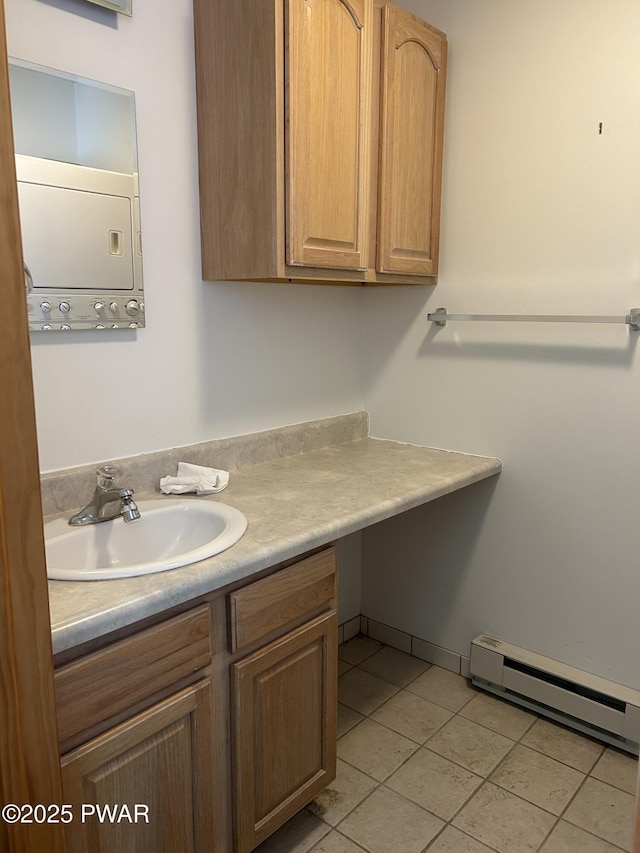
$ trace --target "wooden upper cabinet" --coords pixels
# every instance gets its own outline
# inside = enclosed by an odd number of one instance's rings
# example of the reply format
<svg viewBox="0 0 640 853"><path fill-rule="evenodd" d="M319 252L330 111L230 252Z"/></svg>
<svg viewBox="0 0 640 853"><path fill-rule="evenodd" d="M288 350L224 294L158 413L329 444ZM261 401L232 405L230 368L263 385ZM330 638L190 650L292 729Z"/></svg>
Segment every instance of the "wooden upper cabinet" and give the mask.
<svg viewBox="0 0 640 853"><path fill-rule="evenodd" d="M194 0L202 257L203 278L213 280L293 281L304 283L377 284L434 283L437 268L446 50L446 37L398 7L375 0Z"/></svg>
<svg viewBox="0 0 640 853"><path fill-rule="evenodd" d="M369 173L369 141L366 134L369 124L372 0L289 0L286 4L286 101L288 117L286 144L286 220L287 264L329 268L366 269L367 182Z"/></svg>
<svg viewBox="0 0 640 853"><path fill-rule="evenodd" d="M380 153L378 220L377 270L381 272L404 273L411 275L436 275L438 259L443 130L447 42L443 34L394 4L386 4L383 10L381 72Z"/></svg>

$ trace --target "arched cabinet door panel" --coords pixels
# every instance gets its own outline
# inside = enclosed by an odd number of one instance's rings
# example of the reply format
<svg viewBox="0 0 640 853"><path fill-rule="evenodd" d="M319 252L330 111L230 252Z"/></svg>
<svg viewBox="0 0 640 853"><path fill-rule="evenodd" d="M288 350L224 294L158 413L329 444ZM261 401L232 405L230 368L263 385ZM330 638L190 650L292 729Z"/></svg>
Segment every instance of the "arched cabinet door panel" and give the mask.
<svg viewBox="0 0 640 853"><path fill-rule="evenodd" d="M383 29L381 95L377 271L418 275L436 275L438 259L445 83L447 42L442 34L408 12L392 4L386 4L383 11Z"/></svg>
<svg viewBox="0 0 640 853"><path fill-rule="evenodd" d="M288 117L286 140L286 251L288 264L341 269L364 269L366 265L367 186L369 153L366 133L369 126L372 0L289 0L286 4L286 108Z"/></svg>

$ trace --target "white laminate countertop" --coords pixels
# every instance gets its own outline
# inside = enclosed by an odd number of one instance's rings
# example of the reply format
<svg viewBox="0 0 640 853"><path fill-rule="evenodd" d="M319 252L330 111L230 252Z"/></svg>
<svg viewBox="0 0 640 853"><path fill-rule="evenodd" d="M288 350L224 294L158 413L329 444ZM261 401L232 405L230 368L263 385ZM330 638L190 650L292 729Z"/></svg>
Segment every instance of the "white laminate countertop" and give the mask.
<svg viewBox="0 0 640 853"><path fill-rule="evenodd" d="M48 581L54 653L60 652L222 587L434 499L499 473L503 469L500 459L446 451L369 438L354 441L279 459L232 472L229 486L217 496L192 500L217 500L239 508L248 517L248 530L240 541L225 552L198 563L163 572L132 578L82 582ZM138 496L164 498L159 494Z"/></svg>

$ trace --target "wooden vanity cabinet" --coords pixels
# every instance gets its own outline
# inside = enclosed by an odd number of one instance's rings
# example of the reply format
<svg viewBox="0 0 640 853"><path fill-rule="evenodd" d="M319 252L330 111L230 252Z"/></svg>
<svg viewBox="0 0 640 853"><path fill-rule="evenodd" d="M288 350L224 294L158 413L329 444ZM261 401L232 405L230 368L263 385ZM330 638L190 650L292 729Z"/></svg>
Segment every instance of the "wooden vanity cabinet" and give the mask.
<svg viewBox="0 0 640 853"><path fill-rule="evenodd" d="M437 276L447 42L445 35L394 4L375 0L194 0L203 278L213 280L294 281L304 283L374 284L434 283Z"/></svg>
<svg viewBox="0 0 640 853"><path fill-rule="evenodd" d="M66 826L69 853L169 853L211 850L214 835L211 796L213 785L212 750L214 717L211 678L203 675L211 660L209 605L205 604L58 668L54 676L56 694L64 802L73 806L74 820ZM102 817L86 808L93 805L102 810Z"/></svg>
<svg viewBox="0 0 640 853"><path fill-rule="evenodd" d="M60 745L64 802L73 805L74 821L66 825L70 853L187 853L247 853L287 820L335 777L336 751L337 630L335 549L329 548L269 572L254 582L237 584L157 617L96 649L95 645L58 656L54 675ZM102 820L97 812L82 814L82 804L101 808Z"/></svg>
<svg viewBox="0 0 640 853"><path fill-rule="evenodd" d="M335 554L330 550L309 558L230 596L232 649L254 644L254 639L282 634L231 665L233 813L235 853L248 853L305 805L336 776L337 634Z"/></svg>

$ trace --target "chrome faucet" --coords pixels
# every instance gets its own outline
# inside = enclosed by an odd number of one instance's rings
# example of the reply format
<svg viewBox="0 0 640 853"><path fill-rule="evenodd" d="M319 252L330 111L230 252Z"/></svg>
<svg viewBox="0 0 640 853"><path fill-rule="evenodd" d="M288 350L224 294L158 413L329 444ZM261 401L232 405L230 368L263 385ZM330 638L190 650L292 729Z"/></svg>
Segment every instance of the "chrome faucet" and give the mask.
<svg viewBox="0 0 640 853"><path fill-rule="evenodd" d="M133 490L117 488L115 484L120 474L120 470L116 467L111 465L104 465L96 469L97 485L91 501L82 509L68 520L69 525L77 526L100 523L106 521L112 520L121 516L126 523L134 522L140 518L140 513L136 504L133 499Z"/></svg>

